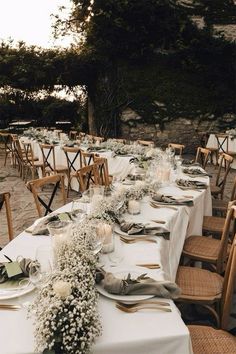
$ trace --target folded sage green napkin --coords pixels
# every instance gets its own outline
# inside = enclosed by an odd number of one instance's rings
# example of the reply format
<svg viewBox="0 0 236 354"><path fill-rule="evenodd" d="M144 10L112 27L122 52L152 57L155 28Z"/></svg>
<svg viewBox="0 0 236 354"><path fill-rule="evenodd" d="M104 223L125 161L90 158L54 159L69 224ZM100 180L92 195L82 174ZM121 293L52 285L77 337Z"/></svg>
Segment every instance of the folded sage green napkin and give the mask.
<svg viewBox="0 0 236 354"><path fill-rule="evenodd" d="M153 295L161 297L173 299L178 298L181 292L180 288L174 282L166 281L158 281L151 278L144 274L141 275L134 279L129 273L126 279L119 279L115 277L112 273L106 272L102 269L98 269L96 273L96 283L101 284L105 290L109 293L119 295Z"/></svg>
<svg viewBox="0 0 236 354"><path fill-rule="evenodd" d="M35 226L34 224L25 231L33 234L31 235L37 235L48 236L49 234L49 232L47 226L49 222L56 221L72 221L76 219L76 215L81 212L85 212L84 211L80 209L69 212L65 212L53 215L49 215L40 219Z"/></svg>
<svg viewBox="0 0 236 354"><path fill-rule="evenodd" d="M9 280L9 279L14 280L19 279L17 278L28 277L29 275L29 270L33 267L37 268L38 265L37 262L30 260L32 259L25 258L21 258L19 261L3 262L0 263L0 284L5 282Z"/></svg>
<svg viewBox="0 0 236 354"><path fill-rule="evenodd" d="M162 227L156 226L148 226L142 223L138 223L130 222L122 220L122 221L119 222L120 226L120 230L128 234L129 235L136 235L143 234L153 236L161 236L165 238L165 239L169 239L170 232Z"/></svg>
<svg viewBox="0 0 236 354"><path fill-rule="evenodd" d="M181 187L196 189L205 189L207 188L207 184L201 181L195 181L197 180L192 181L190 180L178 179L177 181L176 179L176 184Z"/></svg>
<svg viewBox="0 0 236 354"><path fill-rule="evenodd" d="M188 198L178 197L174 197L169 195L169 196L161 194L162 193L156 193L152 195L152 199L155 201L167 204L174 205L184 205L193 206L193 200Z"/></svg>

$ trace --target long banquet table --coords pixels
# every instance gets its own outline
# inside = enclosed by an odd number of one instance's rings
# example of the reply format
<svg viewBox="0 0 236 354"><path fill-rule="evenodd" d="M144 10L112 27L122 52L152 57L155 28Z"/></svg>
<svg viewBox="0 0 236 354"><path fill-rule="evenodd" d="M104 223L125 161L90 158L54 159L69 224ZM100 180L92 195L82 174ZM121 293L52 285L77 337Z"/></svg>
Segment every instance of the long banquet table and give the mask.
<svg viewBox="0 0 236 354"><path fill-rule="evenodd" d="M119 178L125 178L127 174L131 172L133 168L133 164L130 164L130 160L132 156L112 156L114 155L112 151L98 151L99 156L107 158L108 164L109 174L115 177L119 175ZM67 161L66 156L60 145L55 145L55 160L56 164L64 165L67 166ZM20 141L29 142L32 144L33 151L35 156L38 157L41 162L42 160L42 154L38 140L33 140L26 137L22 137ZM71 188L77 191L79 187L77 179L73 178L71 182ZM79 159L74 163L74 167L79 169L80 167L79 163ZM52 156L49 157L49 161L52 165L53 161ZM81 146L82 150L86 150L88 148L85 146Z"/></svg>
<svg viewBox="0 0 236 354"><path fill-rule="evenodd" d="M190 337L188 330L181 318L177 308L172 300L167 300L171 306L172 312L168 313L155 311L151 312L139 312L131 314L124 313L117 309L113 300L101 295L99 299L99 309L103 330L102 336L97 341L93 349L93 354L192 354ZM150 207L148 196L144 197L141 203L141 214L132 216L133 221L149 222L153 219L166 221L165 227L170 231L170 241L158 236L156 243L141 242L123 245L124 258L120 266L111 267L108 256L104 254L102 257L106 270L117 271L131 268L140 263L160 263L161 269L151 270L143 268L143 272L159 280L175 280L176 273L185 238L192 234L201 234L202 222L203 215L211 215L211 204L210 189L199 191L183 191L173 185L161 189L161 192L176 195L192 195L194 199L194 207L178 206L176 210L164 208L156 209ZM2 354L32 354L35 347L33 329L33 318L27 319L27 310L23 307L18 311L0 311L0 318L0 345ZM13 259L20 255L34 259L37 247L41 245L50 245L50 238L45 236L34 236L24 231L5 247L0 253L0 261L5 261L4 254ZM34 291L18 298L2 301L6 303L23 304L34 299ZM70 203L57 210L59 212L72 210ZM127 213L126 220L131 217Z"/></svg>

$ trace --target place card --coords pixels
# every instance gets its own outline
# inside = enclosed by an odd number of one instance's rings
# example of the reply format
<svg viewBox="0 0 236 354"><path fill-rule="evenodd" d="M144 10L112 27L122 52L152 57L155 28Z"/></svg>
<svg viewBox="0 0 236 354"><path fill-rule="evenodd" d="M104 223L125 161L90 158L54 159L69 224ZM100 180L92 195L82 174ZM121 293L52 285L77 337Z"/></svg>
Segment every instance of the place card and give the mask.
<svg viewBox="0 0 236 354"><path fill-rule="evenodd" d="M7 274L8 278L14 277L14 276L22 274L22 270L18 262L7 262L9 263L5 263L5 267Z"/></svg>

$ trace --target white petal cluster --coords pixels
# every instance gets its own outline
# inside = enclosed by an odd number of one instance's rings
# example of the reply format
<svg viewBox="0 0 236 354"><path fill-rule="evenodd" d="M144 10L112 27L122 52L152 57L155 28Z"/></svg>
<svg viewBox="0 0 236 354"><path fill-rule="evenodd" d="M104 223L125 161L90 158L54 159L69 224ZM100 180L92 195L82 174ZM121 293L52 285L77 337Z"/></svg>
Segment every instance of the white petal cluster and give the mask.
<svg viewBox="0 0 236 354"><path fill-rule="evenodd" d="M67 282L63 281L58 281L53 284L53 289L56 295L57 295L63 299L67 297L72 294L71 284Z"/></svg>

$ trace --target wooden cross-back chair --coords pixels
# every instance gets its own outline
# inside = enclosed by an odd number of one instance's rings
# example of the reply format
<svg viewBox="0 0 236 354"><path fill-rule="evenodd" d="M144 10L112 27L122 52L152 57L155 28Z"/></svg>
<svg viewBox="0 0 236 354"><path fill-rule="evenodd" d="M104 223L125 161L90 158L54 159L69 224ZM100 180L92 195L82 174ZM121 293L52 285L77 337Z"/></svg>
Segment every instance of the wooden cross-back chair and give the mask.
<svg viewBox="0 0 236 354"><path fill-rule="evenodd" d="M58 164L56 164L55 153L55 146L51 144L40 144L40 148L42 153L44 166L44 171L45 175L48 175L58 173L66 173L68 176L68 170L67 166Z"/></svg>
<svg viewBox="0 0 236 354"><path fill-rule="evenodd" d="M77 147L63 147L63 150L66 156L67 161L68 175L68 182L67 197L69 196L69 192L71 188L71 182L72 178L77 176L77 170L78 170L83 166L82 162L82 158L81 149Z"/></svg>
<svg viewBox="0 0 236 354"><path fill-rule="evenodd" d="M95 157L94 159L95 167L97 171L97 173L98 183L107 187L109 186L111 182L109 176L107 159L102 157Z"/></svg>
<svg viewBox="0 0 236 354"><path fill-rule="evenodd" d="M143 146L151 146L149 147L154 146L154 142L153 141L141 140L137 140L137 143Z"/></svg>
<svg viewBox="0 0 236 354"><path fill-rule="evenodd" d="M222 297L221 297L220 320L220 329L216 329L212 327L208 326L194 325L189 325L188 328L190 332L191 339L193 351L194 354L232 354L236 352L236 337L231 334L227 332L228 328L229 320L231 309L234 285L235 280L236 258L236 243L233 243L231 252L229 260L229 265L225 274Z"/></svg>
<svg viewBox="0 0 236 354"><path fill-rule="evenodd" d="M24 172L27 164L26 162L24 149L22 148L19 140L18 137L14 137L13 140L13 150L14 158L16 161L18 165L18 169L20 173L20 178L21 176L24 180Z"/></svg>
<svg viewBox="0 0 236 354"><path fill-rule="evenodd" d="M4 193L0 193L0 211L5 203L6 213L6 214L8 229L8 234L9 240L10 242L13 238L13 231L12 216L10 204L10 193L6 192Z"/></svg>
<svg viewBox="0 0 236 354"><path fill-rule="evenodd" d="M223 308L228 307L228 311L230 311L230 306L232 303L229 298L232 300L232 295L234 288L234 284L236 273L236 253L235 242L234 240L229 256L224 277L214 272L204 269L196 267L179 266L176 278L176 282L181 289L181 295L176 301L181 303L185 302L200 305L207 309L215 318L217 327L221 326L220 315L222 314L222 321L225 321L224 315L221 313ZM226 298L228 299L227 304L226 303Z"/></svg>
<svg viewBox="0 0 236 354"><path fill-rule="evenodd" d="M26 171L25 180L27 180L28 174L29 169L31 173L31 178L34 179L37 172L37 169L40 168L42 173L42 176L44 176L44 165L43 161L38 161L34 154L31 143L27 142L22 142L22 146L23 144L25 154L24 155L24 166L26 167Z"/></svg>
<svg viewBox="0 0 236 354"><path fill-rule="evenodd" d="M219 212L222 214L220 215L225 214L228 208L229 201L227 200L216 199L212 199L212 206L213 212ZM234 179L233 187L231 193L230 201L236 200L236 176Z"/></svg>
<svg viewBox="0 0 236 354"><path fill-rule="evenodd" d="M218 148L218 154L225 153L233 157L234 159L236 156L236 152L234 151L230 151L229 146L229 141L230 137L229 134L215 134L217 140Z"/></svg>
<svg viewBox="0 0 236 354"><path fill-rule="evenodd" d="M209 149L201 147L198 147L197 150L196 154L195 161L196 162L200 163L204 169L205 169L208 162L210 158L211 152Z"/></svg>
<svg viewBox="0 0 236 354"><path fill-rule="evenodd" d="M82 162L83 166L87 166L95 163L94 162L95 157L99 157L99 155L95 153L89 152L81 151Z"/></svg>
<svg viewBox="0 0 236 354"><path fill-rule="evenodd" d="M13 140L12 138L12 134L0 132L0 142L2 146L1 149L5 150L4 151L5 156L4 161L4 166L6 166L7 159L10 154L11 158L13 154L13 148L12 144Z"/></svg>
<svg viewBox="0 0 236 354"><path fill-rule="evenodd" d="M219 197L222 199L223 199L224 191L227 178L229 172L233 161L233 157L227 154L223 153L222 152L220 159L217 175L215 183L215 185L212 185L211 183L211 192L212 196L216 198ZM223 167L223 166L225 166L225 171Z"/></svg>
<svg viewBox="0 0 236 354"><path fill-rule="evenodd" d="M95 166L95 164L90 164L92 165L85 166L76 172L76 176L78 180L79 184L79 191L82 193L87 190L89 189L90 185L97 185L99 184L98 179L97 170Z"/></svg>
<svg viewBox="0 0 236 354"><path fill-rule="evenodd" d="M55 195L60 187L62 200L62 204L63 206L66 202L66 198L64 180L64 176L59 174L55 175L53 175L44 177L39 179L29 181L26 185L28 189L32 192L36 206L39 218L40 217L45 216L49 213L53 211L51 208ZM46 186L47 185L53 185L53 188L48 203L45 199L47 198L41 196L42 190L42 188ZM45 210L44 215L43 212L43 207Z"/></svg>
<svg viewBox="0 0 236 354"><path fill-rule="evenodd" d="M173 148L175 150L175 154L177 151L179 155L182 156L184 148L185 148L185 145L181 144L173 143L169 143L168 146L169 147Z"/></svg>
<svg viewBox="0 0 236 354"><path fill-rule="evenodd" d="M191 261L199 261L207 263L213 270L220 274L224 271L224 267L227 259L228 251L230 247L229 241L230 231L231 222L235 222L235 216L234 207L236 204L236 200L232 202L232 206L228 209L227 214L225 219L223 219L224 223L222 233L220 239L213 238L205 236L191 236L187 238L184 244L182 255Z"/></svg>
<svg viewBox="0 0 236 354"><path fill-rule="evenodd" d="M75 130L71 130L69 133L69 139L74 140L76 140L78 137L78 132Z"/></svg>

